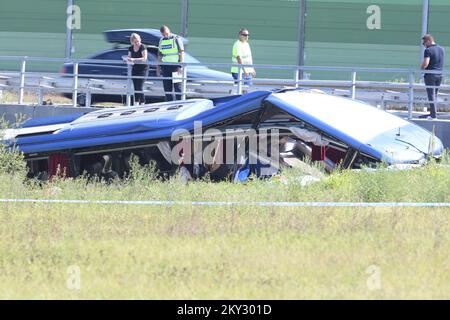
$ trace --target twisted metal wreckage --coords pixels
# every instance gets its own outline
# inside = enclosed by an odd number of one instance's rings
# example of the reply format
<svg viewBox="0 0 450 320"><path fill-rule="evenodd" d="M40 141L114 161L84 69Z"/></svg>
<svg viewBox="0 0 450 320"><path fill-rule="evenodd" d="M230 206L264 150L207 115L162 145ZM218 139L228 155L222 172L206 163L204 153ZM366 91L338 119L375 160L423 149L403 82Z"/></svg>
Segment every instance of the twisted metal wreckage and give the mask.
<svg viewBox="0 0 450 320"><path fill-rule="evenodd" d="M11 149L16 148L23 153L29 168L29 176L45 180L58 173L73 177L84 174L109 179L126 176L130 171L130 159L134 154L142 166L153 162L161 176L169 176L180 170L187 178L199 178L208 174L213 181L227 179L244 182L251 173L259 177L270 177L284 167L298 165L307 157L315 161L321 161L327 171L332 171L338 165L344 168L372 167L381 162L396 166L424 164L429 157L439 158L444 150L442 142L431 133L415 124L356 100L333 96L310 90L286 89L277 91L259 91L240 96L232 96L215 99L197 99L102 110L89 113L61 117L30 119L15 129L8 129L3 132L3 142Z"/></svg>

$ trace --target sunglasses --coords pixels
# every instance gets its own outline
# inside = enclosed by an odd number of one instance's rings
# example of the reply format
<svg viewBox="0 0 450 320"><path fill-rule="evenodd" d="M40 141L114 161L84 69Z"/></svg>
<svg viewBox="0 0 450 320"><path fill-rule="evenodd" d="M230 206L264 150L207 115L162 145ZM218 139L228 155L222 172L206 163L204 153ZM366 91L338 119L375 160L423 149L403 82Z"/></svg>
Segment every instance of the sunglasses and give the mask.
<svg viewBox="0 0 450 320"><path fill-rule="evenodd" d="M241 33L242 36L249 36L249 34L243 34Z"/></svg>

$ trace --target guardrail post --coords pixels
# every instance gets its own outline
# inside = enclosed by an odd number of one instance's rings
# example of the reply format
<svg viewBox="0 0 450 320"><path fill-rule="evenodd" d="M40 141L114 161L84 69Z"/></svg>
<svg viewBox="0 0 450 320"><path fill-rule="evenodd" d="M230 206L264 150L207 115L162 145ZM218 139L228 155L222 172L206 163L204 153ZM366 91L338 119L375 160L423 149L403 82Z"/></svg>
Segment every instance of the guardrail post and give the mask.
<svg viewBox="0 0 450 320"><path fill-rule="evenodd" d="M242 94L242 75L241 68L242 67L238 66L238 77L237 82L238 80L237 87L237 94L240 95Z"/></svg>
<svg viewBox="0 0 450 320"><path fill-rule="evenodd" d="M187 66L183 66L185 67L182 67L183 72L182 73L182 89L181 87L182 93L182 97L181 95L182 100L186 100L186 96L187 82Z"/></svg>
<svg viewBox="0 0 450 320"><path fill-rule="evenodd" d="M352 99L355 99L356 97L356 71L352 71L352 82L351 95Z"/></svg>
<svg viewBox="0 0 450 320"><path fill-rule="evenodd" d="M294 73L294 87L297 88L299 87L299 81L300 71L297 67Z"/></svg>
<svg viewBox="0 0 450 320"><path fill-rule="evenodd" d="M132 65L128 63L127 66L127 89L126 104L128 107L131 106L131 91L132 73Z"/></svg>
<svg viewBox="0 0 450 320"><path fill-rule="evenodd" d="M91 92L90 83L88 83L86 94L86 100L85 107L90 107L91 105Z"/></svg>
<svg viewBox="0 0 450 320"><path fill-rule="evenodd" d="M412 71L410 71L409 74L409 84L408 103L408 119L411 120L412 118L412 114L414 102L414 90L413 86L414 82L414 75Z"/></svg>
<svg viewBox="0 0 450 320"><path fill-rule="evenodd" d="M24 57L21 63L20 83L19 92L19 104L23 104L24 94L25 81L26 63L26 57Z"/></svg>
<svg viewBox="0 0 450 320"><path fill-rule="evenodd" d="M43 105L43 87L42 89L41 83L39 83L38 98L38 105L41 106Z"/></svg>
<svg viewBox="0 0 450 320"><path fill-rule="evenodd" d="M79 65L76 61L73 65L73 86L72 95L73 107L76 107L77 105L78 87L78 69Z"/></svg>

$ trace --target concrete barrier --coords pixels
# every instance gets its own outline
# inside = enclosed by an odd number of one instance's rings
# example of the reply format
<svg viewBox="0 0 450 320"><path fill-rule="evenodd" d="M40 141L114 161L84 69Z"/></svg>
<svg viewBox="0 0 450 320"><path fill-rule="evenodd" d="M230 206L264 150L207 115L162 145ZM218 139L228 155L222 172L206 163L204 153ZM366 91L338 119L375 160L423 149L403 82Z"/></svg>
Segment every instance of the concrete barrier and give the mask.
<svg viewBox="0 0 450 320"><path fill-rule="evenodd" d="M434 126L435 135L440 138L446 148L450 149L450 114L446 113L438 113L438 119L433 120L419 119L418 117L424 113L413 113L413 118L411 121L420 126L426 129L431 132L432 132ZM406 119L409 114L405 111L392 111L392 113L398 116Z"/></svg>
<svg viewBox="0 0 450 320"><path fill-rule="evenodd" d="M435 135L441 139L443 143L446 148L450 149L450 120L432 120L414 119L413 122L422 127L432 132L434 126Z"/></svg>

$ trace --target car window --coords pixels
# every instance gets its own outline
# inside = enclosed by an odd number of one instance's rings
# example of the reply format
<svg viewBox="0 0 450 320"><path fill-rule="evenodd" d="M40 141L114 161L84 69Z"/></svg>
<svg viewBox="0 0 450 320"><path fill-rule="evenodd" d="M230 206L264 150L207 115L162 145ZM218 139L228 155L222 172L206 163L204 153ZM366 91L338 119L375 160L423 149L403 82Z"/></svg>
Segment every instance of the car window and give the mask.
<svg viewBox="0 0 450 320"><path fill-rule="evenodd" d="M148 60L151 62L156 62L158 60L156 54L148 52Z"/></svg>
<svg viewBox="0 0 450 320"><path fill-rule="evenodd" d="M127 55L128 53L128 51L124 49L119 49L121 50L113 50L94 55L91 57L92 59L111 60L121 60L123 55Z"/></svg>
<svg viewBox="0 0 450 320"><path fill-rule="evenodd" d="M97 54L92 55L89 59L110 60L121 60L124 55L128 55L128 50L126 49L114 49L116 50L111 50ZM201 62L188 53L185 53L185 62L188 63L201 63ZM154 53L149 50L148 51L148 60L151 62L157 62L158 60L156 53ZM191 67L198 68L205 68L207 67L201 66L193 66Z"/></svg>
<svg viewBox="0 0 450 320"><path fill-rule="evenodd" d="M185 53L185 62L188 63L199 63L201 62L187 53ZM148 51L148 60L152 62L154 62L158 60L157 55L158 54Z"/></svg>

